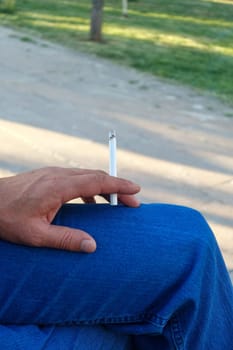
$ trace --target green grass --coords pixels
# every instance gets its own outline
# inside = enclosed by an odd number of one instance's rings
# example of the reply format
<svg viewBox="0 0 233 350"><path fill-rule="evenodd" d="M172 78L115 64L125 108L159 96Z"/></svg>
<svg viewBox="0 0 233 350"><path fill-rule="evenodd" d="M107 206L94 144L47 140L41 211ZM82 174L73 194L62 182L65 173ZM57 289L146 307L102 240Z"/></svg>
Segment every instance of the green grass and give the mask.
<svg viewBox="0 0 233 350"><path fill-rule="evenodd" d="M15 2L17 0L0 0L0 11L3 12L10 14L14 13L16 9Z"/></svg>
<svg viewBox="0 0 233 350"><path fill-rule="evenodd" d="M105 40L105 44L96 44L88 40L90 20L91 0L17 0L16 5L16 10L14 14L0 13L0 23L27 30L41 37L66 45L75 49L93 53L103 57L108 58L164 78L168 78L213 94L233 104L233 0L142 0L129 2L129 15L128 19L121 17L121 0L105 0L104 25L103 31Z"/></svg>

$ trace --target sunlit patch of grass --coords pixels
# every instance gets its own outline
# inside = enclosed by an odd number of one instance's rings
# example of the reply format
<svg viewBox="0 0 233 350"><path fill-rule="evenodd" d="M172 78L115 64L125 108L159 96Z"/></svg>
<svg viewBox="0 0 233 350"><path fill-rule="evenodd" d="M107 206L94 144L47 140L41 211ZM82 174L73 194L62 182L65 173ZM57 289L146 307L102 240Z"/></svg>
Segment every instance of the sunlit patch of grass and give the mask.
<svg viewBox="0 0 233 350"><path fill-rule="evenodd" d="M27 21L28 25L30 24L32 27L36 27L53 28L54 30L58 30L62 29L70 31L70 30L74 30L79 31L88 32L89 28L89 21L85 19L76 17L68 17L70 18L59 16L53 16L44 14L32 13L28 12L23 14L26 16L24 16Z"/></svg>
<svg viewBox="0 0 233 350"><path fill-rule="evenodd" d="M201 42L201 40L196 40L193 38L172 34L165 34L155 30L151 30L149 31L141 29L131 27L126 29L115 26L109 24L105 26L105 33L111 36L122 37L128 38L128 39L132 38L144 41L149 41L153 44L167 45L175 47L179 46L182 47L189 47L195 49L200 49L207 52L213 52L220 53L224 55L233 56L233 47L223 47L208 43Z"/></svg>
<svg viewBox="0 0 233 350"><path fill-rule="evenodd" d="M205 25L213 26L228 27L233 27L233 21L220 20L216 19L201 18L197 18L188 16L173 15L169 15L165 13L142 13L138 11L130 10L129 9L129 13L133 15L140 15L140 16L145 18L160 19L170 20L175 21L182 22Z"/></svg>
<svg viewBox="0 0 233 350"><path fill-rule="evenodd" d="M28 23L32 23L30 24L33 25L38 28L39 27L49 28L50 27L56 29L75 30L86 32L88 31L88 27L87 25L77 24L71 24L67 25L67 23L59 22L60 23L49 22L44 20L40 20L38 19L34 21L30 21L29 19Z"/></svg>
<svg viewBox="0 0 233 350"><path fill-rule="evenodd" d="M89 34L91 1L83 0L18 0L17 5L18 12L13 15L0 14L0 22L19 28L27 29L32 33L68 46L77 49L99 55L156 75L178 81L200 89L209 91L229 101L233 101L233 81L232 77L233 67L233 6L231 1L203 0L190 0L187 6L187 0L138 0L134 2L129 2L129 19L121 16L121 0L108 0L105 6L103 31L106 44L99 45L89 41Z"/></svg>
<svg viewBox="0 0 233 350"><path fill-rule="evenodd" d="M67 23L68 26L71 23L83 23L89 26L89 19L87 19L80 17L76 16L72 16L66 17L68 16L54 15L50 15L43 13L29 12L25 11L27 12L23 12L24 17L27 17L33 20L43 20L49 22L60 23L58 22Z"/></svg>
<svg viewBox="0 0 233 350"><path fill-rule="evenodd" d="M216 3L223 4L232 5L233 6L232 0L203 0L201 1L208 2Z"/></svg>

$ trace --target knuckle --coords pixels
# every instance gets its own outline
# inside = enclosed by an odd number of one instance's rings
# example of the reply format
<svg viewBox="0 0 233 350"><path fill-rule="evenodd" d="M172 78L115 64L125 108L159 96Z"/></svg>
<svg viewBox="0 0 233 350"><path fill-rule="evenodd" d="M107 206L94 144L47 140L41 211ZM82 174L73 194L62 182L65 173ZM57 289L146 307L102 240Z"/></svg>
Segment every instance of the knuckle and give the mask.
<svg viewBox="0 0 233 350"><path fill-rule="evenodd" d="M55 199L60 193L60 187L59 182L62 180L55 174L53 175L49 175L45 180L45 181L47 184L47 190L48 190L50 194L52 194Z"/></svg>
<svg viewBox="0 0 233 350"><path fill-rule="evenodd" d="M100 172L99 171L96 175L96 181L101 184L105 183L107 176L107 174Z"/></svg>
<svg viewBox="0 0 233 350"><path fill-rule="evenodd" d="M41 178L46 181L57 181L59 177L63 176L62 175L61 170L60 172L61 168L53 166L45 168L45 170L42 174Z"/></svg>
<svg viewBox="0 0 233 350"><path fill-rule="evenodd" d="M107 175L105 174L99 173L95 173L94 176L94 181L97 187L96 188L96 193L94 194L99 194L103 192L104 191L106 186L105 186L107 178Z"/></svg>
<svg viewBox="0 0 233 350"><path fill-rule="evenodd" d="M61 249L68 249L72 246L73 240L73 235L71 231L68 230L64 232L59 242L59 244L58 248Z"/></svg>
<svg viewBox="0 0 233 350"><path fill-rule="evenodd" d="M57 183L58 177L58 172L56 168L50 167L52 168L46 168L42 170L38 177L36 182L46 185L47 183L47 186L52 186ZM50 169L52 170L49 170Z"/></svg>

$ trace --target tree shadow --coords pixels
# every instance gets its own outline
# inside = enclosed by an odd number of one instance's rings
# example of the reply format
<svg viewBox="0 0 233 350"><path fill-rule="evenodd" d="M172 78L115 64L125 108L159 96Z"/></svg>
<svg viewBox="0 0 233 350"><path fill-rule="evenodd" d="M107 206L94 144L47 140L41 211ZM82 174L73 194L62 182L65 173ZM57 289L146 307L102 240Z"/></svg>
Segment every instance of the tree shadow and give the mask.
<svg viewBox="0 0 233 350"><path fill-rule="evenodd" d="M33 3L32 12L28 12L28 7L23 2L19 9L22 22L32 29L37 29L48 38L79 49L86 49L106 58L110 58L138 69L147 71L161 77L174 79L185 84L190 84L196 88L207 89L229 99L233 96L233 90L232 79L229 73L233 71L233 54L230 44L233 40L233 4L220 3L197 0L188 6L182 1L178 1L174 4L168 1L148 2L149 6L140 2L133 4L132 19L124 20L116 15L117 11L110 5L114 3L109 1L105 11L105 37L107 45L103 45L93 48L93 44L89 42L89 16L90 4L83 1L55 1Z"/></svg>

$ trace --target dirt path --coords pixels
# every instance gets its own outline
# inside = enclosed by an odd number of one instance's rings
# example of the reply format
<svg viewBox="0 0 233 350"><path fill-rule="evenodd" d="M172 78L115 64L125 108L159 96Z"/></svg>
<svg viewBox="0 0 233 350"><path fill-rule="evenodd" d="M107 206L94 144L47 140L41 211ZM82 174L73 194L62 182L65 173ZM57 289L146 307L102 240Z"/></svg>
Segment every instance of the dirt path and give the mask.
<svg viewBox="0 0 233 350"><path fill-rule="evenodd" d="M117 65L45 42L36 39L30 42L22 40L23 35L4 28L0 28L0 176L50 164L68 166L101 167L108 170L108 155L107 138L109 129L114 128L118 134L118 171L120 176L128 176L142 185L141 200L148 202L170 202L192 206L203 212L217 236L229 269L233 269L233 117L233 109L212 98L200 95L192 90L168 83Z"/></svg>

